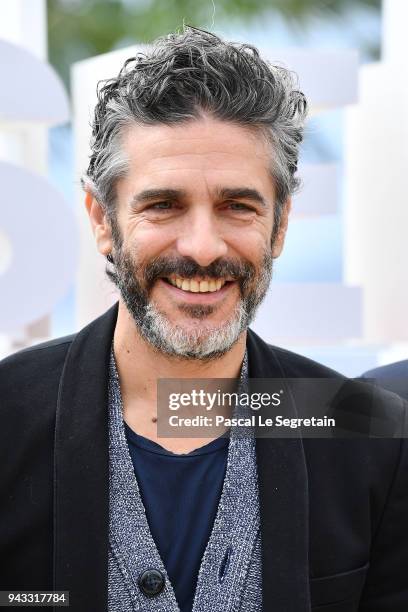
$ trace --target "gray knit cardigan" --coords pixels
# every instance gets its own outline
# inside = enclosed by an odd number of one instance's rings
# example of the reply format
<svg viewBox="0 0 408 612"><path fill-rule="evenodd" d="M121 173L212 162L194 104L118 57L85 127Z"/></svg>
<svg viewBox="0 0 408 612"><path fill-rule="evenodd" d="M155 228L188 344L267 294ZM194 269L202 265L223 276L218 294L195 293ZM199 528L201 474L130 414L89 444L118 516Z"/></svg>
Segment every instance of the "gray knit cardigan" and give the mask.
<svg viewBox="0 0 408 612"><path fill-rule="evenodd" d="M197 582L192 612L262 612L261 550L258 487L254 435L250 430L244 434L231 428L226 472L219 504L212 531L202 559ZM180 612L174 591L150 531L127 443L123 420L123 411L118 374L112 350L110 362L109 381L109 452L110 474L109 484L110 498L108 581L108 612ZM138 588L138 577L145 569L156 568L164 574L166 580L164 589L155 597L149 598ZM245 357L241 373L241 385L247 386L247 358Z"/></svg>

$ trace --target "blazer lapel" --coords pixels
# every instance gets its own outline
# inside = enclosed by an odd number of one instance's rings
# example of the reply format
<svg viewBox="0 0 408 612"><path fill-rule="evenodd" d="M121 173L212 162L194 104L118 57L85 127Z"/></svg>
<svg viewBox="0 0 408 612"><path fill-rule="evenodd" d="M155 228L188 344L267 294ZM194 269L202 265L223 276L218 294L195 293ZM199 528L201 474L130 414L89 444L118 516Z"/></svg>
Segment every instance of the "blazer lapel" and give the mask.
<svg viewBox="0 0 408 612"><path fill-rule="evenodd" d="M101 612L107 610L108 528L109 519L108 406L107 402L108 364L110 350L117 314L117 304L106 313L76 335L68 353L60 383L56 419L54 458L54 589L70 591L70 609L74 612Z"/></svg>
<svg viewBox="0 0 408 612"><path fill-rule="evenodd" d="M309 547L308 535L308 482L306 464L302 441L299 437L289 439L267 438L256 439L261 522L263 582L263 607L264 611L285 612L310 612L308 551ZM273 350L251 330L248 330L247 343L250 378L285 378L285 375ZM296 416L294 405L292 416Z"/></svg>

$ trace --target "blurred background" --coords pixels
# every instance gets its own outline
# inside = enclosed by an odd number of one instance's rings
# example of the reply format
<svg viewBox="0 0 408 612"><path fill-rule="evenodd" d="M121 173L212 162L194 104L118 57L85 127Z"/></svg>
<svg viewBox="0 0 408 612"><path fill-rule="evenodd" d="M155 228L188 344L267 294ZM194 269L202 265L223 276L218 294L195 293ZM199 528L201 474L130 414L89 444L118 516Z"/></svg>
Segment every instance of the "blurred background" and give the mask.
<svg viewBox="0 0 408 612"><path fill-rule="evenodd" d="M298 74L300 86L310 100L311 110L301 156L302 191L295 199L285 251L276 264L271 289L252 326L265 340L314 358L352 377L373 366L408 357L408 288L406 268L408 260L408 212L405 190L408 156L408 70L405 65L408 49L404 27L408 19L408 0L204 0L22 0L14 0L0 7L0 175L1 179L0 260L0 358L30 344L77 331L116 300L114 289L104 277L104 260L96 252L78 180L87 166L91 118L97 81L117 74L124 60L158 36L176 30L187 24L213 31L227 39L255 44L269 61L285 65Z"/></svg>

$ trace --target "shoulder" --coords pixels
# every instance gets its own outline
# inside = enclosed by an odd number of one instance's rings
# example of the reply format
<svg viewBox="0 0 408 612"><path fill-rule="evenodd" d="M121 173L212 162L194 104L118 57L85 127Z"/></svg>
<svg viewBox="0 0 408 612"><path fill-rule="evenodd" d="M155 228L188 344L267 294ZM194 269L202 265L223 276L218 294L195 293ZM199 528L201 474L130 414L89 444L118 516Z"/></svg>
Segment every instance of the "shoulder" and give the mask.
<svg viewBox="0 0 408 612"><path fill-rule="evenodd" d="M4 359L0 361L0 372L1 376L0 381L6 375L12 375L23 370L27 372L27 370L40 372L45 367L55 364L64 358L75 335L58 338L52 340L28 347L10 355Z"/></svg>
<svg viewBox="0 0 408 612"><path fill-rule="evenodd" d="M406 399L408 399L408 360L403 360L367 371L363 375L365 378L374 379L377 384L385 389L389 390Z"/></svg>
<svg viewBox="0 0 408 612"><path fill-rule="evenodd" d="M404 360L379 367L369 370L363 374L364 377L371 378L390 378L400 376L408 376L408 359Z"/></svg>
<svg viewBox="0 0 408 612"><path fill-rule="evenodd" d="M343 375L325 366L306 357L283 348L269 344L257 335L253 330L249 329L247 337L247 343L249 363L252 377L274 377L297 378L335 378L346 379Z"/></svg>
<svg viewBox="0 0 408 612"><path fill-rule="evenodd" d="M344 375L324 365L306 357L283 348L272 345L268 345L271 351L280 363L287 377L333 378L340 379L347 379Z"/></svg>
<svg viewBox="0 0 408 612"><path fill-rule="evenodd" d="M372 384L370 379L365 380L358 378L349 378L321 364L297 354L278 347L271 346L270 348L280 362L285 373L285 377L308 379L304 387L314 389L317 393L319 388L326 399L330 397L330 404L333 411L341 414L344 421L346 413L352 426L356 415L361 419L366 419L368 428L370 419L375 417L387 423L398 424L398 429L404 426L404 422L406 418L406 404L392 387L379 388ZM322 379L321 384L317 379Z"/></svg>
<svg viewBox="0 0 408 612"><path fill-rule="evenodd" d="M248 335L248 345L250 377L257 378L282 378L291 380L291 389L296 389L296 400L298 411L302 410L304 398L313 398L314 403L323 401L332 416L336 415L336 424L341 423L343 428L353 431L363 424L367 431L371 430L371 421L374 417L386 426L386 430L399 431L405 426L406 404L392 389L387 390L371 384L369 380L349 378L336 371L303 356L279 347L268 344L252 331ZM361 423L356 422L360 419Z"/></svg>
<svg viewBox="0 0 408 612"><path fill-rule="evenodd" d="M4 409L9 414L19 414L29 408L32 415L36 406L44 407L52 399L56 398L59 382L68 350L74 336L67 336L36 345L17 352L0 361L0 384L1 412L4 417Z"/></svg>

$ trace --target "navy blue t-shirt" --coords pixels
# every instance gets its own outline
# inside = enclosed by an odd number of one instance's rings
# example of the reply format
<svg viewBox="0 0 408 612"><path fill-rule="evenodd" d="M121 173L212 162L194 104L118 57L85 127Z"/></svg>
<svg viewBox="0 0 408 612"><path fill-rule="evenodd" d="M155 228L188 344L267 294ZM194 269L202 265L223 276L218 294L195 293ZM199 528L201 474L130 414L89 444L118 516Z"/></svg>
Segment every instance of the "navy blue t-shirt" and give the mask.
<svg viewBox="0 0 408 612"><path fill-rule="evenodd" d="M125 430L131 457L151 532L173 587L181 612L191 612L193 604L197 578L202 558L211 533L219 502L226 470L229 438L225 437L217 438L204 446L186 454L174 454L153 441L137 434L125 422Z"/></svg>

